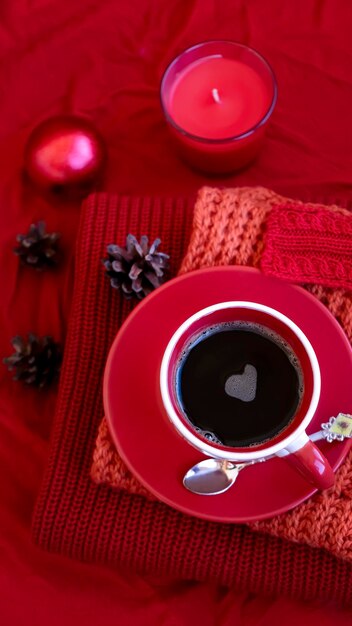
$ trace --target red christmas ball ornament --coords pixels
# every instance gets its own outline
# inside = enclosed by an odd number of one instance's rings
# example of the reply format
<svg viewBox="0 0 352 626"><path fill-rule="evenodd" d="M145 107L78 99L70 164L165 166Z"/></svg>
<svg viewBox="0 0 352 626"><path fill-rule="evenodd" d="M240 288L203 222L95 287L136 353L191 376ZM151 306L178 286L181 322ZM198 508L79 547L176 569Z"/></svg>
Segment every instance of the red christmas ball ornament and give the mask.
<svg viewBox="0 0 352 626"><path fill-rule="evenodd" d="M67 193L82 196L90 192L97 183L101 176L106 159L106 150L103 140L98 132L88 120L75 116L62 116L53 117L43 121L32 132L25 147L24 160L25 172L40 190L58 195Z"/></svg>

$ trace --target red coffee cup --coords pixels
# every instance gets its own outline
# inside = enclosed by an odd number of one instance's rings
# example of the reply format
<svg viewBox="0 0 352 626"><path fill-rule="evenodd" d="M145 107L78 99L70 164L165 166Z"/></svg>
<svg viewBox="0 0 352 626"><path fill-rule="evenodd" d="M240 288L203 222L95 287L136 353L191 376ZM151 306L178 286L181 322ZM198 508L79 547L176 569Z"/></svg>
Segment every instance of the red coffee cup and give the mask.
<svg viewBox="0 0 352 626"><path fill-rule="evenodd" d="M229 301L215 304L199 311L186 320L174 333L167 346L163 356L160 374L160 389L165 413L178 433L191 445L209 457L236 463L242 463L263 460L274 455L284 458L293 465L312 483L319 489L325 489L331 487L334 481L334 473L326 458L309 438L305 431L313 418L319 401L321 389L321 378L319 364L313 348L307 337L297 325L284 314L266 305L248 301ZM181 356L195 337L206 330L220 324L237 322L238 321L258 324L282 339L292 350L298 360L303 379L302 396L293 418L283 430L269 440L245 447L229 447L207 439L190 424L185 415L176 391L175 380Z"/></svg>

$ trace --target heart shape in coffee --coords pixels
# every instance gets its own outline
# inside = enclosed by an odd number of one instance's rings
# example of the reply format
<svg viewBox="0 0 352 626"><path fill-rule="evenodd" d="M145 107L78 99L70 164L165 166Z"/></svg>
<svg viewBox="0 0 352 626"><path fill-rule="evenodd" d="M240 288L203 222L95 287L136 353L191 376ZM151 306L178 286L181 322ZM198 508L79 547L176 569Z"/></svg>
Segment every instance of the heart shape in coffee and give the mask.
<svg viewBox="0 0 352 626"><path fill-rule="evenodd" d="M253 365L247 364L241 374L236 374L232 375L226 380L225 387L225 392L230 396L245 402L250 402L254 400L256 396L257 384L257 370Z"/></svg>

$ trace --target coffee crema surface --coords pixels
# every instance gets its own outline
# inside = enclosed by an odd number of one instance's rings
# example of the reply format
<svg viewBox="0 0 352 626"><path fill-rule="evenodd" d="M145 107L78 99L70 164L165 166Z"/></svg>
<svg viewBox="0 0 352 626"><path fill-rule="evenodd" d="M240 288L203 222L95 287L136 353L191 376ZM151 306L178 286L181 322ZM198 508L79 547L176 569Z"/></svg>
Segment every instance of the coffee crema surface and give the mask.
<svg viewBox="0 0 352 626"><path fill-rule="evenodd" d="M303 376L299 361L293 350L283 338L269 328L253 322L237 321L218 324L207 328L192 339L185 348L176 366L175 383L176 396L182 413L193 428L207 439L229 447L245 447L259 445L273 438L285 429L292 421L300 405L303 394Z"/></svg>

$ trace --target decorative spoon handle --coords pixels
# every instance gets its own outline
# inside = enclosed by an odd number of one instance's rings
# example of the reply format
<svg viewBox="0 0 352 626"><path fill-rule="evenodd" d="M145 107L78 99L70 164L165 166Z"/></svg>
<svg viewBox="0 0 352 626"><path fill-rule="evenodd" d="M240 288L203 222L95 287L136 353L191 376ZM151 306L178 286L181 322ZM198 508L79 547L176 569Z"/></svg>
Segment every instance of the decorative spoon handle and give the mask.
<svg viewBox="0 0 352 626"><path fill-rule="evenodd" d="M322 430L321 430L308 436L314 442L324 439L330 443L337 441L341 442L348 438L352 438L352 415L343 413L339 413L336 417L332 417L325 423L321 423Z"/></svg>
<svg viewBox="0 0 352 626"><path fill-rule="evenodd" d="M319 441L324 439L329 443L336 441L341 442L347 439L352 439L352 415L344 413L339 413L336 417L332 417L326 422L321 424L321 430L318 431L309 435L309 439L313 442ZM247 462L243 465L248 466L260 462L264 462L275 457L275 454L264 458Z"/></svg>

